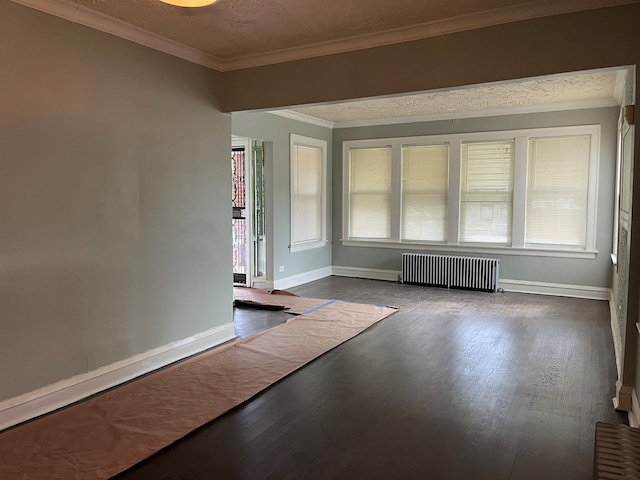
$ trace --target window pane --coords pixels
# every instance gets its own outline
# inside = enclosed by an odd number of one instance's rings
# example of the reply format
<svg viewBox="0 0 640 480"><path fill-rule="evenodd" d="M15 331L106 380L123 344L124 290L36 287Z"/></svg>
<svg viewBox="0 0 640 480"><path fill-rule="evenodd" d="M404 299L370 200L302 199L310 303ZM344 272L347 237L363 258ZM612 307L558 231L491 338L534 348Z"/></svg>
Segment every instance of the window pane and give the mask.
<svg viewBox="0 0 640 480"><path fill-rule="evenodd" d="M557 137L530 139L529 144L526 234L526 244L578 246L584 248L586 243L587 203L589 176L590 136Z"/></svg>
<svg viewBox="0 0 640 480"><path fill-rule="evenodd" d="M298 243L322 240L322 149L318 148L299 145L294 145L292 196L292 243Z"/></svg>
<svg viewBox="0 0 640 480"><path fill-rule="evenodd" d="M465 242L480 242L508 244L511 240L511 228L513 187L514 141L500 141L501 142L466 143L462 145L461 211L460 226L460 241Z"/></svg>
<svg viewBox="0 0 640 480"><path fill-rule="evenodd" d="M382 148L359 148L350 150L350 159L349 238L390 238L390 205L391 183L391 147Z"/></svg>
<svg viewBox="0 0 640 480"><path fill-rule="evenodd" d="M449 149L447 145L435 145L433 146L411 146L403 147L402 173L402 239L441 242L446 241L447 223L447 201Z"/></svg>

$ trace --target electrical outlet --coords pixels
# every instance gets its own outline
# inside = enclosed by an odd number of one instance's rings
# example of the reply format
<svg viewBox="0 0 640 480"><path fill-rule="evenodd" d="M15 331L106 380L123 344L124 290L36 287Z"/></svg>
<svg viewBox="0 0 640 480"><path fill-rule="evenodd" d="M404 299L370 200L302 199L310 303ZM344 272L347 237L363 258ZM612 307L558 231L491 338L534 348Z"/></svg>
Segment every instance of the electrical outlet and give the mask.
<svg viewBox="0 0 640 480"><path fill-rule="evenodd" d="M280 266L279 268L279 272L283 272L285 271L285 267L284 266Z"/></svg>

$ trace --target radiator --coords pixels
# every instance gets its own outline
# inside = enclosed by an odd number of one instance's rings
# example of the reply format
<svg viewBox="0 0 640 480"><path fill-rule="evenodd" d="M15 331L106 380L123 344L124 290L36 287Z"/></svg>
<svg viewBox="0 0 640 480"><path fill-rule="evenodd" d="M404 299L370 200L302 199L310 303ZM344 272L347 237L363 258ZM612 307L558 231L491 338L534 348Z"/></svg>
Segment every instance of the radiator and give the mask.
<svg viewBox="0 0 640 480"><path fill-rule="evenodd" d="M442 255L402 253L402 270L401 279L402 283L436 286L451 288L461 288L496 292L499 287L499 259Z"/></svg>

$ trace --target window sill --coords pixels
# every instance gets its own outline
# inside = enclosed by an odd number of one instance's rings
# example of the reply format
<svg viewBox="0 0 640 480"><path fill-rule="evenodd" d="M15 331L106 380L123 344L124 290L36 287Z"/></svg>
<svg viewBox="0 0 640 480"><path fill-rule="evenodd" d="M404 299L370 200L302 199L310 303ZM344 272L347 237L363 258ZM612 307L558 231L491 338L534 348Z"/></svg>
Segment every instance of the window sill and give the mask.
<svg viewBox="0 0 640 480"><path fill-rule="evenodd" d="M289 249L291 253L309 250L313 249L322 248L326 246L328 242L325 240L321 241L318 241L298 244L290 246Z"/></svg>
<svg viewBox="0 0 640 480"><path fill-rule="evenodd" d="M512 247L497 245L476 245L466 244L462 245L440 244L413 243L407 242L396 242L369 240L347 240L343 239L341 242L343 246L355 247L378 248L384 248L406 250L421 250L433 252L470 253L543 257L571 258L590 259L595 259L597 255L597 250L535 249L537 248Z"/></svg>

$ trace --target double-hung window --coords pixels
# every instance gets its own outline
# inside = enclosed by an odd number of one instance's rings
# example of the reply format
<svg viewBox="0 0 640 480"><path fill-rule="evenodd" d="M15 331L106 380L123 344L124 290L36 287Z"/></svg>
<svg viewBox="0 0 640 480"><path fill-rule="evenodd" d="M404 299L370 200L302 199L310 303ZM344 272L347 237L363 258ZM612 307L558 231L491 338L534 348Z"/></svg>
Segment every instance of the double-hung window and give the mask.
<svg viewBox="0 0 640 480"><path fill-rule="evenodd" d="M531 245L549 246L560 245L584 249L586 245L588 210L589 168L591 138L588 134L577 136L530 138L529 146L526 219L526 244Z"/></svg>
<svg viewBox="0 0 640 480"><path fill-rule="evenodd" d="M377 148L355 148L350 151L349 166L349 214L349 238L389 239L391 232L391 169L392 159L390 147L384 146Z"/></svg>
<svg viewBox="0 0 640 480"><path fill-rule="evenodd" d="M593 258L595 254L595 224L600 126L575 126L494 132L344 141L343 244L353 246L378 246L446 251L472 251Z"/></svg>
<svg viewBox="0 0 640 480"><path fill-rule="evenodd" d="M447 205L448 183L449 145L428 145L426 146L404 146L402 150L402 214L401 223L402 229L401 240L415 240L420 241L445 242L447 237Z"/></svg>
<svg viewBox="0 0 640 480"><path fill-rule="evenodd" d="M327 145L326 141L311 138L292 134L290 150L291 166L291 216L290 249L293 252L326 246L326 153Z"/></svg>
<svg viewBox="0 0 640 480"><path fill-rule="evenodd" d="M514 141L508 141L471 143L462 143L462 171L460 225L460 242L511 244L511 233L513 194L514 148Z"/></svg>

